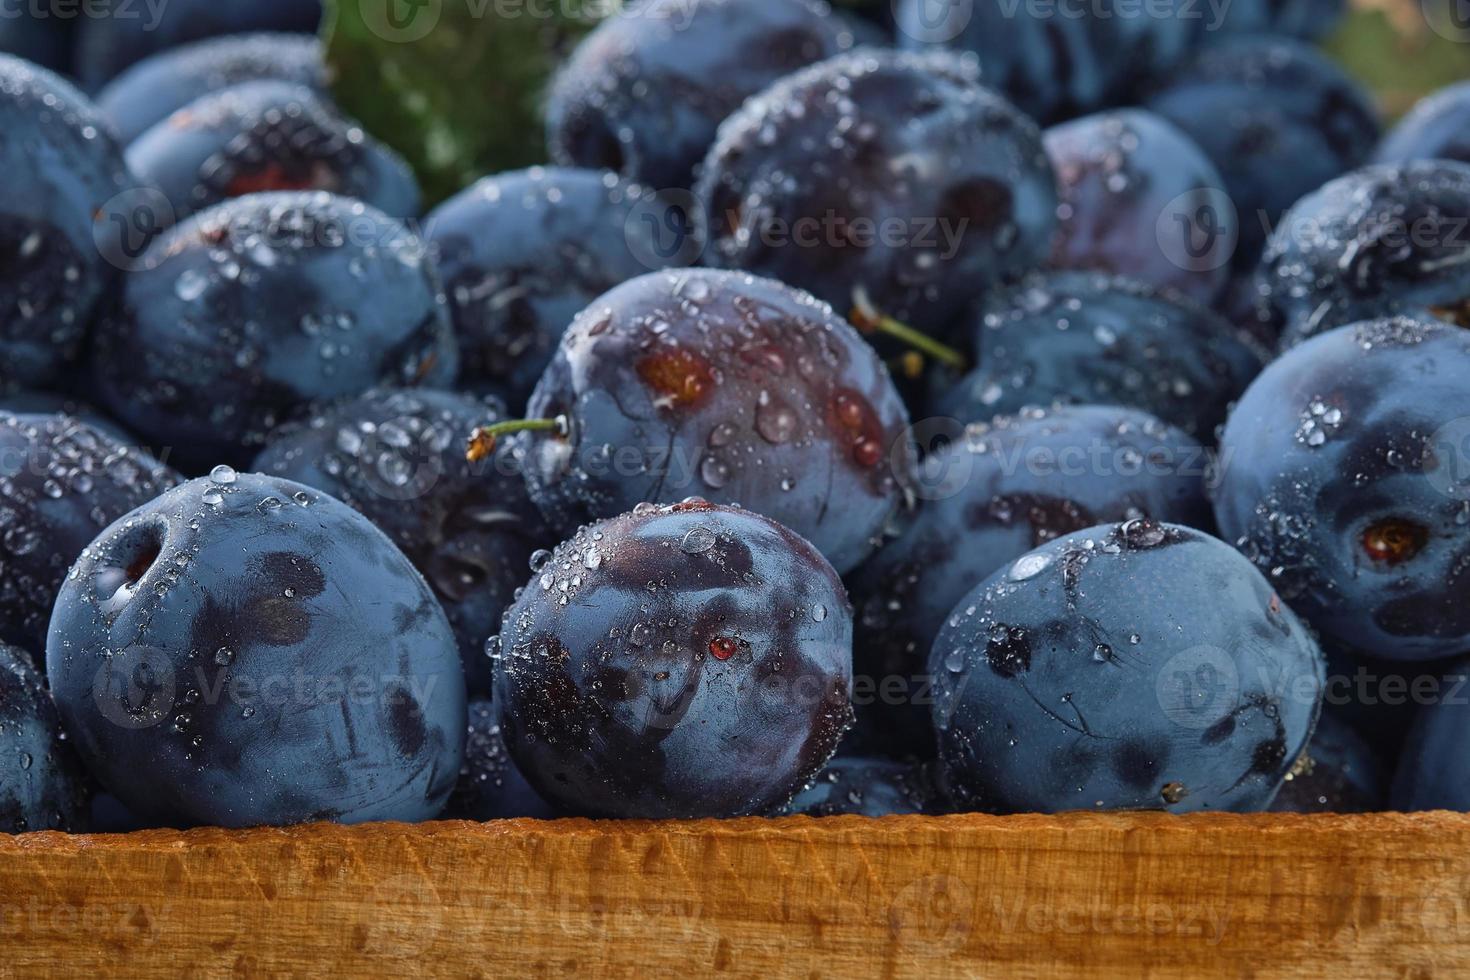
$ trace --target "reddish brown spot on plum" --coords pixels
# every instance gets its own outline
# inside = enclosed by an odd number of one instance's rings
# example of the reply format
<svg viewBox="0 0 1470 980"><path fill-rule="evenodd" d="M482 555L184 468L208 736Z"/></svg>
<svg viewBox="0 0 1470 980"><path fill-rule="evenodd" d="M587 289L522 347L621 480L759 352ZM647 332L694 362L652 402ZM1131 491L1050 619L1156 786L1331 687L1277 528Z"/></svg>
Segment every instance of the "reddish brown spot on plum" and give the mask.
<svg viewBox="0 0 1470 980"><path fill-rule="evenodd" d="M862 395L850 389L841 388L835 391L828 405L829 426L834 433L838 444L849 446L852 460L862 469L870 469L876 466L882 458L882 428L875 410Z"/></svg>
<svg viewBox="0 0 1470 980"><path fill-rule="evenodd" d="M875 441L864 438L855 443L853 449L853 456L860 466L867 468L871 468L877 465L882 456L881 445Z"/></svg>
<svg viewBox="0 0 1470 980"><path fill-rule="evenodd" d="M1428 530L1415 522L1392 518L1374 523L1363 532L1361 542L1364 551L1372 561L1392 566L1398 565L1410 559L1420 552L1428 542Z"/></svg>
<svg viewBox="0 0 1470 980"><path fill-rule="evenodd" d="M677 347L658 351L637 361L636 370L640 378L655 394L660 407L689 408L696 406L705 400L716 386L713 368L705 358L685 348Z"/></svg>
<svg viewBox="0 0 1470 980"><path fill-rule="evenodd" d="M316 168L295 171L289 170L278 163L270 162L256 169L238 174L226 185L226 192L231 196L241 196L257 192L303 190L330 189L334 181L321 179L327 174L316 172Z"/></svg>
<svg viewBox="0 0 1470 980"><path fill-rule="evenodd" d="M724 661L733 657L740 647L736 639L729 637L718 637L709 642L709 652L717 660Z"/></svg>
<svg viewBox="0 0 1470 980"><path fill-rule="evenodd" d="M703 498L692 497L672 505L668 510L678 513L705 512L715 509L715 505Z"/></svg>

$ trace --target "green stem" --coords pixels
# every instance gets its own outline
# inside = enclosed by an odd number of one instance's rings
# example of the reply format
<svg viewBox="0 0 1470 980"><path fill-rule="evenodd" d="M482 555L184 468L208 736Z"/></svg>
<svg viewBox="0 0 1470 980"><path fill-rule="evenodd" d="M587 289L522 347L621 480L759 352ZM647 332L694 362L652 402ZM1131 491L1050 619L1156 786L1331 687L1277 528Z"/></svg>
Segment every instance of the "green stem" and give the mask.
<svg viewBox="0 0 1470 980"><path fill-rule="evenodd" d="M849 319L859 331L866 333L881 333L894 338L938 362L962 371L967 367L966 359L960 351L933 338L874 307L865 292L860 288L854 291L854 305Z"/></svg>
<svg viewBox="0 0 1470 980"><path fill-rule="evenodd" d="M528 431L548 431L565 432L565 419L561 417L550 419L528 419L506 420L477 428L470 436L466 452L466 459L471 462L478 462L488 457L494 450L501 436Z"/></svg>

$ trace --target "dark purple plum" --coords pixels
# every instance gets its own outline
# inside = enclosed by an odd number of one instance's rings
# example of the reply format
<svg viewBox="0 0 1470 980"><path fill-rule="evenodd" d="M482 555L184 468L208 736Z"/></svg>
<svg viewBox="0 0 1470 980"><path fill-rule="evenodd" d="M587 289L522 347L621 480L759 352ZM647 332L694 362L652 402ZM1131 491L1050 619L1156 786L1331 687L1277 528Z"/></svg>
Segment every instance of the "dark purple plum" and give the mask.
<svg viewBox="0 0 1470 980"><path fill-rule="evenodd" d="M153 443L172 446L181 463L206 468L216 462L247 463L272 429L312 402L351 396L378 385L447 386L457 374L458 353L443 294L423 242L401 223L360 202L321 192L275 192L239 197L197 214L157 238L126 277L118 309L98 323L91 362L99 402L119 419Z"/></svg>
<svg viewBox="0 0 1470 980"><path fill-rule="evenodd" d="M231 198L264 191L326 191L360 200L395 218L415 217L419 209L419 192L412 173L398 155L375 140L304 85L266 80L247 82L202 96L143 133L128 147L126 161L137 178L162 192L176 217L185 217Z"/></svg>
<svg viewBox="0 0 1470 980"><path fill-rule="evenodd" d="M561 815L540 797L520 773L506 748L497 712L490 700L472 700L469 704L469 721L465 751L465 761L458 781L443 815L443 819L462 819L482 822L491 820L524 818L551 819Z"/></svg>
<svg viewBox="0 0 1470 980"><path fill-rule="evenodd" d="M1060 223L1050 256L1055 267L1121 274L1156 287L1172 287L1202 304L1211 305L1226 284L1239 233L1238 215L1225 190L1225 179L1198 145L1171 123L1153 113L1133 108L1101 113L1054 126L1045 132L1045 145L1058 178Z"/></svg>
<svg viewBox="0 0 1470 980"><path fill-rule="evenodd" d="M1237 544L1304 618L1332 642L1386 659L1427 661L1470 652L1470 471L1465 450L1470 441L1470 332L1438 321L1395 318L1360 323L1320 335L1278 357L1245 392L1223 432L1215 512L1223 537Z"/></svg>
<svg viewBox="0 0 1470 980"><path fill-rule="evenodd" d="M778 814L824 817L848 814L876 817L898 814L931 814L943 812L944 804L929 768L924 765L881 758L840 756L833 759L808 787L797 794Z"/></svg>
<svg viewBox="0 0 1470 980"><path fill-rule="evenodd" d="M322 92L326 87L322 48L318 39L306 34L260 33L225 36L183 45L149 57L125 71L98 93L97 104L125 146L184 106L205 95L240 83L262 80L275 80L308 86Z"/></svg>
<svg viewBox="0 0 1470 980"><path fill-rule="evenodd" d="M1381 762L1367 744L1348 725L1329 713L1323 713L1304 753L1291 768L1270 808L1271 812L1320 813L1357 813L1381 811L1386 808L1388 787Z"/></svg>
<svg viewBox="0 0 1470 980"><path fill-rule="evenodd" d="M1403 163L1415 160L1448 159L1470 164L1470 81L1463 81L1446 87L1419 101L1382 139L1373 154L1373 162L1386 164Z"/></svg>
<svg viewBox="0 0 1470 980"><path fill-rule="evenodd" d="M425 237L433 247L445 286L462 354L461 385L502 395L514 410L521 410L574 316L610 288L657 268L687 264L699 254L698 228L668 224L686 217L674 202L606 171L540 167L484 178L438 207L426 219Z"/></svg>
<svg viewBox="0 0 1470 980"><path fill-rule="evenodd" d="M905 502L914 467L906 412L883 363L854 330L825 304L780 283L727 271L683 270L653 273L619 286L590 305L573 323L529 403L528 414L558 431L522 433L514 446L532 496L558 532L568 534L580 524L625 512L640 502L671 503L697 493L719 503L737 503L781 522L814 544L842 572L850 570L871 552L882 526Z"/></svg>
<svg viewBox="0 0 1470 980"><path fill-rule="evenodd" d="M90 785L84 770L67 741L49 691L27 653L16 647L0 643L0 831L14 834L46 830L79 831L88 829Z"/></svg>
<svg viewBox="0 0 1470 980"><path fill-rule="evenodd" d="M1216 8L1183 0L1166 3L1134 4L1116 0L1095 0L1081 5L1011 4L994 0L944 0L893 0L899 46L916 51L949 48L979 58L984 81L1042 122L1058 121L1129 101L1130 92L1147 77L1167 70L1191 49L1203 29L1218 26ZM1221 5L1227 13L1233 4Z"/></svg>
<svg viewBox="0 0 1470 980"><path fill-rule="evenodd" d="M1236 269L1254 268L1270 231L1292 204L1329 180L1364 163L1378 137L1379 123L1371 97L1355 79L1311 45L1278 36L1239 37L1204 49L1152 94L1146 106L1185 132L1214 162L1238 213L1240 236L1234 259Z"/></svg>
<svg viewBox="0 0 1470 980"><path fill-rule="evenodd" d="M1251 338L1217 314L1171 290L1160 291L1129 280L1097 273L1065 272L1037 273L989 294L963 321L969 327L978 366L934 401L933 412L967 421L984 421L997 414L1013 413L1024 407L1068 403L1119 404L1148 412L1210 443L1230 404L1264 366L1265 351Z"/></svg>
<svg viewBox="0 0 1470 980"><path fill-rule="evenodd" d="M507 747L528 781L547 801L570 812L609 817L668 818L723 817L764 813L785 803L826 765L850 721L852 617L840 579L815 548L786 528L754 513L691 500L669 506L642 505L633 512L583 528L549 557L504 619L494 698Z"/></svg>
<svg viewBox="0 0 1470 980"><path fill-rule="evenodd" d="M257 471L315 487L354 507L386 533L424 576L445 611L458 639L470 692L489 694L492 666L485 654L485 641L498 631L501 614L525 581L532 554L555 543L527 495L524 481L504 456L468 463L463 450L476 427L504 419L505 411L498 402L461 394L423 389L382 389L314 411L309 418L274 431L253 466Z"/></svg>
<svg viewBox="0 0 1470 980"><path fill-rule="evenodd" d="M322 0L168 0L151 6L125 0L90 0L88 15L79 23L75 61L77 72L85 88L94 92L127 68L159 52L201 39L252 32L273 32L316 33L322 19Z"/></svg>
<svg viewBox="0 0 1470 980"><path fill-rule="evenodd" d="M1313 637L1249 562L1222 541L1182 526L1140 519L1078 531L1025 554L960 600L934 642L929 666L937 681L934 714L946 787L967 807L1001 813L1115 809L1258 811L1267 807L1310 736L1320 710L1325 664Z"/></svg>
<svg viewBox="0 0 1470 980"><path fill-rule="evenodd" d="M547 104L547 130L552 159L561 164L612 170L656 189L688 188L716 133L716 127L748 98L786 74L850 48L853 38L825 5L805 0L648 0L603 21L576 49L553 81Z"/></svg>
<svg viewBox="0 0 1470 980"><path fill-rule="evenodd" d="M116 522L84 551L57 600L47 643L48 674L65 729L93 774L123 805L148 821L235 827L315 821L425 820L437 816L447 801L463 761L466 701L461 664L452 630L425 582L387 537L357 512L323 493L289 481L221 468L172 490Z"/></svg>
<svg viewBox="0 0 1470 980"><path fill-rule="evenodd" d="M1391 314L1431 315L1465 323L1470 304L1470 165L1450 160L1416 160L1401 164L1381 164L1362 168L1330 182L1294 204L1271 237L1258 272L1265 304L1287 347L1338 327Z"/></svg>
<svg viewBox="0 0 1470 980"><path fill-rule="evenodd" d="M0 56L0 167L6 175L6 190L0 206L0 382L41 388L59 382L80 354L88 326L101 301L114 289L117 273L97 244L109 231L109 205L132 183L120 150L95 107L71 85L49 71L7 55Z"/></svg>
<svg viewBox="0 0 1470 980"><path fill-rule="evenodd" d="M43 649L53 605L68 569L92 540L114 521L178 483L178 475L152 457L81 421L65 415L0 415L0 642L37 650Z"/></svg>
<svg viewBox="0 0 1470 980"><path fill-rule="evenodd" d="M947 54L918 55L866 50L829 60L777 82L725 121L705 163L697 190L709 223L708 264L766 275L807 290L844 310L860 288L878 308L927 332L941 332L948 318L1003 277L1029 270L1045 258L1056 223L1056 182L1035 124L998 95L981 86L973 63Z"/></svg>
<svg viewBox="0 0 1470 980"><path fill-rule="evenodd" d="M930 453L919 467L919 505L900 533L850 578L859 629L855 645L857 727L853 734L863 749L888 754L932 755L934 747L927 665L931 645L953 606L994 572L1037 546L1066 534L1104 522L1143 517L1208 528L1210 516L1204 478L1210 458L1198 441L1144 413L1117 407L1077 406L1048 411L1034 410L964 427L948 444ZM905 696L892 697L898 680Z"/></svg>
<svg viewBox="0 0 1470 980"><path fill-rule="evenodd" d="M1392 809L1410 812L1433 810L1470 811L1470 724L1470 673L1464 659L1447 668L1436 696L1419 703L1399 754L1389 795Z"/></svg>

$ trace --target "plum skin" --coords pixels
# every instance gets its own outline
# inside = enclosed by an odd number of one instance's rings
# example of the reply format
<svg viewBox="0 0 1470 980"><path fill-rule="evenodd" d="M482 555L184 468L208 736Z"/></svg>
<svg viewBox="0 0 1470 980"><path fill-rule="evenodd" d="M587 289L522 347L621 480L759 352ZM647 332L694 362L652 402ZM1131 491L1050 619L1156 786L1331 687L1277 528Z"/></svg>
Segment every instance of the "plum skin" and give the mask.
<svg viewBox="0 0 1470 980"><path fill-rule="evenodd" d="M1312 636L1248 561L1223 542L1181 526L1140 519L1078 531L1028 553L984 582L957 604L934 643L929 666L937 690L933 709L946 785L961 803L976 809L1003 813L1103 809L1221 810L1251 812L1268 807L1292 764L1304 749L1321 709L1326 664Z"/></svg>
<svg viewBox="0 0 1470 980"><path fill-rule="evenodd" d="M571 326L527 406L531 419L564 419L566 432L553 436L531 431L516 436L515 455L533 499L559 534L567 536L581 524L625 512L641 502L672 503L696 493L716 503L738 504L779 521L814 544L841 573L850 570L872 551L885 521L905 506L915 467L907 413L884 364L862 338L826 304L776 281L726 271L691 269L647 274L615 288L588 307Z"/></svg>
<svg viewBox="0 0 1470 980"><path fill-rule="evenodd" d="M499 645L494 698L507 748L528 781L547 802L572 813L626 818L692 818L759 814L784 803L823 768L850 722L852 616L839 578L812 546L779 524L749 512L694 500L663 507L647 506L584 529L558 547L506 615Z"/></svg>
<svg viewBox="0 0 1470 980"><path fill-rule="evenodd" d="M1245 392L1225 428L1221 444L1221 468L1214 503L1220 531L1268 575L1286 600L1329 641L1386 660L1434 660L1470 651L1470 616L1465 599L1470 582L1470 492L1459 444L1470 412L1470 334L1442 322L1400 317L1363 322L1316 336L1278 358Z"/></svg>
<svg viewBox="0 0 1470 980"><path fill-rule="evenodd" d="M95 777L130 810L160 823L240 827L313 821L428 820L439 813L453 787L463 758L466 693L454 634L427 585L384 534L344 504L303 484L220 469L174 489L113 524L82 554L59 595L47 642L48 674L65 729Z"/></svg>

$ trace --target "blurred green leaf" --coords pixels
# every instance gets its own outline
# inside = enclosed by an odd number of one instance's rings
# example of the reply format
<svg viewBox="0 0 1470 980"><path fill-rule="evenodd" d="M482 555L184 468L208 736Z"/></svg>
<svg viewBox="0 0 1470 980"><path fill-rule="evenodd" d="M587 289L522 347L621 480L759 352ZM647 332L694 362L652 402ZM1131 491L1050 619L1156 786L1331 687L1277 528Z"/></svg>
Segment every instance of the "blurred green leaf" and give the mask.
<svg viewBox="0 0 1470 980"><path fill-rule="evenodd" d="M1374 91L1386 118L1393 119L1405 113L1416 101L1446 85L1470 78L1470 44L1445 37L1431 29L1419 0L1356 0L1354 7L1337 31L1324 42L1325 50ZM1431 3L1451 4L1458 0L1427 0Z"/></svg>
<svg viewBox="0 0 1470 980"><path fill-rule="evenodd" d="M580 5L530 0L330 0L324 29L334 96L341 107L377 137L405 156L417 172L428 204L436 203L486 174L545 161L540 102L552 71L572 45L595 24L595 19L569 16L564 9Z"/></svg>

